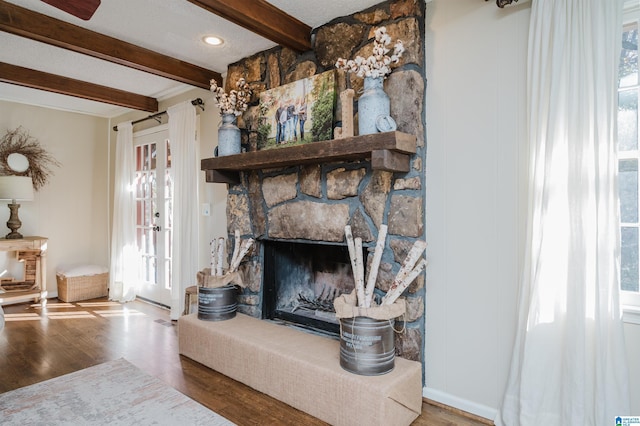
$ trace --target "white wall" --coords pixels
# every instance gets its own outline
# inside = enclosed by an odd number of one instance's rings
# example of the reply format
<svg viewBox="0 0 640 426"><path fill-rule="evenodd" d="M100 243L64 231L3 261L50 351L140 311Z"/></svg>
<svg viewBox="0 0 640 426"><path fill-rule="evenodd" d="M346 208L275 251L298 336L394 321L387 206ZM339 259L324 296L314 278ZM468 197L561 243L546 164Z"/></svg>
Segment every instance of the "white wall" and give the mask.
<svg viewBox="0 0 640 426"><path fill-rule="evenodd" d="M425 396L488 418L493 418L500 404L508 373L515 330L519 275L525 237L527 160L526 127L526 58L530 1L500 10L493 1L463 0L434 0L426 5L427 127L427 156L426 171L427 193L426 222L428 249L426 312L426 381ZM625 329L632 384L632 415L640 412L640 325L625 324Z"/></svg>
<svg viewBox="0 0 640 426"><path fill-rule="evenodd" d="M63 165L58 168L53 167L54 174L47 185L37 192L33 202L22 202L19 214L23 224L20 231L23 235L36 235L49 238L47 268L47 281L50 296L57 296L55 274L56 268L78 263L108 265L107 210L107 120L80 114L8 102L0 101L0 131L4 135L7 129L13 129L21 126L40 142L41 146ZM4 225L9 215L6 201L0 204L0 224ZM0 235L4 236L9 229L0 229Z"/></svg>

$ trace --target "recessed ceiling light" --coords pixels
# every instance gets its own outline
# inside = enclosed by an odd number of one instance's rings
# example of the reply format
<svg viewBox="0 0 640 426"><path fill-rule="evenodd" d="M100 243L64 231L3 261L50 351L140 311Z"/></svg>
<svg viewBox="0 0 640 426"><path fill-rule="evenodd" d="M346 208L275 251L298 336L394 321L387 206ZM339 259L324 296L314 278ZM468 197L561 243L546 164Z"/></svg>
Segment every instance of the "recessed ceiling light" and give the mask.
<svg viewBox="0 0 640 426"><path fill-rule="evenodd" d="M206 44L214 46L219 46L223 44L224 40L221 38L216 36L208 35L209 36L204 36L202 39Z"/></svg>

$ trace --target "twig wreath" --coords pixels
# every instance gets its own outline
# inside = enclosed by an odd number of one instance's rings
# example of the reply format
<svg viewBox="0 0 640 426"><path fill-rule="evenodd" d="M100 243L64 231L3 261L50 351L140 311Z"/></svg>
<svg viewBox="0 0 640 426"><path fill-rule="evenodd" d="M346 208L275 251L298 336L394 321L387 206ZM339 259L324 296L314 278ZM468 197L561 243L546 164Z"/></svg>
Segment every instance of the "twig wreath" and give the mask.
<svg viewBox="0 0 640 426"><path fill-rule="evenodd" d="M7 175L28 176L32 178L34 188L36 191L46 184L53 173L52 167L60 167L61 165L54 157L41 147L39 142L20 126L13 130L7 130L0 140L0 175ZM29 167L23 172L17 172L11 168L8 162L9 155L15 153L23 155L28 161Z"/></svg>

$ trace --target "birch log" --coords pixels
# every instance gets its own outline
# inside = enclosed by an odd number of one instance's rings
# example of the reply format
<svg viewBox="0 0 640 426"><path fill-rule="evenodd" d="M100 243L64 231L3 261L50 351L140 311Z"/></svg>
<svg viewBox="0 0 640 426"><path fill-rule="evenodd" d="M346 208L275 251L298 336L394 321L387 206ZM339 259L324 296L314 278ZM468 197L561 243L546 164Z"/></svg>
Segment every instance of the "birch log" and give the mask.
<svg viewBox="0 0 640 426"><path fill-rule="evenodd" d="M365 307L365 301L364 276L364 267L362 249L362 240L359 236L354 241L356 260L357 276L355 282L356 287L357 303L359 307Z"/></svg>
<svg viewBox="0 0 640 426"><path fill-rule="evenodd" d="M426 267L427 263L423 257L415 267L398 285L393 291L389 290L383 299L380 305L390 305L394 303L409 286Z"/></svg>
<svg viewBox="0 0 640 426"><path fill-rule="evenodd" d="M399 271L389 289L382 301L383 305L389 294L394 292L398 286L408 275L414 268L419 258L422 254L426 248L426 242L421 240L417 240L414 244L404 261Z"/></svg>
<svg viewBox="0 0 640 426"><path fill-rule="evenodd" d="M380 228L372 262L368 275L367 283L365 289L365 307L369 308L373 299L373 295L382 256L386 239L388 225L383 224Z"/></svg>
<svg viewBox="0 0 640 426"><path fill-rule="evenodd" d="M233 253L231 258L230 265L234 264L239 253L240 248L241 244L240 232L237 228L234 233L234 246Z"/></svg>
<svg viewBox="0 0 640 426"><path fill-rule="evenodd" d="M345 236L353 273L354 283L355 284L357 280L357 276L356 257L355 246L352 234L351 228L348 224L345 228Z"/></svg>
<svg viewBox="0 0 640 426"><path fill-rule="evenodd" d="M221 238L218 238L217 249L217 262L216 275L218 276L222 276L223 274L224 255L225 251L225 240L223 237L219 237Z"/></svg>
<svg viewBox="0 0 640 426"><path fill-rule="evenodd" d="M233 272L237 271L241 261L248 252L252 246L255 241L251 238L246 240L242 240L242 243L238 255L235 260L230 266L229 271Z"/></svg>
<svg viewBox="0 0 640 426"><path fill-rule="evenodd" d="M215 275L216 274L217 264L217 240L215 239L210 242L210 267L211 275Z"/></svg>

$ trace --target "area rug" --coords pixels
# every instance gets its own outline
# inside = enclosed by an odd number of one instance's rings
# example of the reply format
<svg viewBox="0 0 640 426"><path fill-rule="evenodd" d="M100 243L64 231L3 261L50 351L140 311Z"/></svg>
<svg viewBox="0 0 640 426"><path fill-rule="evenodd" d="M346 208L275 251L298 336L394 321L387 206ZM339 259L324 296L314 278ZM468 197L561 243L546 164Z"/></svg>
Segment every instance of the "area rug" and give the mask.
<svg viewBox="0 0 640 426"><path fill-rule="evenodd" d="M234 424L159 380L145 373L124 359L119 359L5 393L0 395L0 423L12 425L155 425L192 425L225 426Z"/></svg>

